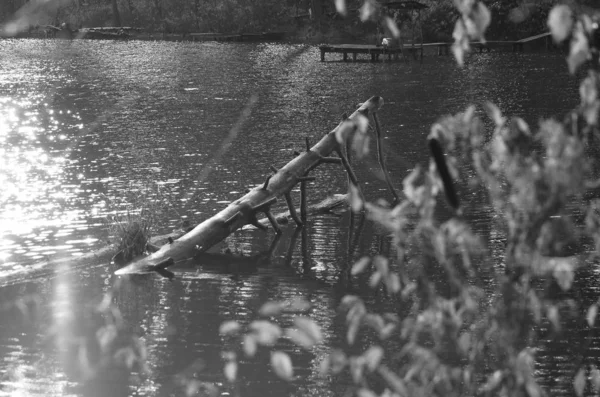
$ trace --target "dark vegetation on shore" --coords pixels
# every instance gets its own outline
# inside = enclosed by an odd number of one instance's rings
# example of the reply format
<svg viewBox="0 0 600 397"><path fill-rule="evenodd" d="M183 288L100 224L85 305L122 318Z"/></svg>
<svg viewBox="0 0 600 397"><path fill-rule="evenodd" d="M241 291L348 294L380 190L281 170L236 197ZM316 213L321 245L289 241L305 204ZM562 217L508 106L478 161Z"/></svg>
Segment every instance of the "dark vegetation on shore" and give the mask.
<svg viewBox="0 0 600 397"><path fill-rule="evenodd" d="M230 35L270 32L286 32L285 39L292 41L309 43L332 42L374 42L380 39L382 29L373 21L362 22L358 16L363 0L347 1L349 13L345 18L336 13L333 1L285 0L260 0L249 2L237 0L64 0L35 6L37 10L32 14L33 2L25 0L8 0L0 5L0 23L7 24L24 14L28 15L28 21L18 23L18 31L29 36L45 36L44 26L58 26L64 22L72 30L92 27L123 26L139 28L131 34L131 38L185 40L190 33L220 33ZM487 38L493 40L515 40L547 31L546 23L549 11L559 0L537 0L525 2L521 0L485 0L492 14L492 22L487 33ZM424 42L452 41L452 31L458 15L453 0L419 0L429 8L410 16L402 15L396 17L405 38L409 40L414 39L418 43L421 39L417 18L420 22ZM579 7L594 6L594 0L582 0L577 2Z"/></svg>

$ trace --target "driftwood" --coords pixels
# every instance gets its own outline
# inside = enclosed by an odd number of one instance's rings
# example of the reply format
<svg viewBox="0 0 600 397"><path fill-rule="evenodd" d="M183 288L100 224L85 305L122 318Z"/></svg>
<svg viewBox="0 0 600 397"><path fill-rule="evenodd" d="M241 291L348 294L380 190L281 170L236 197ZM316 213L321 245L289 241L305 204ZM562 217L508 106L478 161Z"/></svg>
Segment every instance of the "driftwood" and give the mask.
<svg viewBox="0 0 600 397"><path fill-rule="evenodd" d="M166 268L178 262L192 257L198 253L205 251L224 239L234 231L246 225L251 224L262 229L267 228L257 220L257 214L262 213L266 214L275 230L279 230L276 222L270 212L271 205L281 196L285 197L292 217L299 226L304 222L297 216L291 198L290 193L296 184L308 181L307 175L313 169L323 163L342 163L348 174L353 184L357 185L357 181L341 146L336 139L336 132L342 127L341 123L336 128L327 134L317 143L311 147L307 139L307 151L299 155L273 175L267 178L263 184L253 189L243 197L229 204L225 209L208 219L180 238L162 246L158 251L150 255L135 260L130 264L116 271L117 275L154 272L163 273ZM368 117L372 113L376 112L383 104L383 99L379 97L372 97L360 106L348 119L352 121L361 115ZM328 157L335 152L341 157Z"/></svg>

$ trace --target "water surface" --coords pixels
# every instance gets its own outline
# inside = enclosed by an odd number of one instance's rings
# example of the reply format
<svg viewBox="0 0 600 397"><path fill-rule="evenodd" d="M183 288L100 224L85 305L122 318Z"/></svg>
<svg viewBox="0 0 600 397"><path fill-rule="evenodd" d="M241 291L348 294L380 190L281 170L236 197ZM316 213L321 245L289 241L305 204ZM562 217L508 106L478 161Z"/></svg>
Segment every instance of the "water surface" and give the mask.
<svg viewBox="0 0 600 397"><path fill-rule="evenodd" d="M61 363L60 350L48 329L67 313L82 313L88 305L97 305L114 281L109 263L87 260L73 269L46 269L41 279L26 271L48 259L71 259L107 245L107 217L133 207L144 197L160 198L158 234L177 229L184 218L198 224L265 179L271 166L280 167L292 159L294 150L303 150L305 136L315 142L370 95L380 95L387 101L380 115L386 138L386 150L390 171L397 187L415 164L427 161L425 139L433 123L442 115L459 112L471 103L494 102L509 115L520 116L535 126L540 117L563 114L577 104L577 79L568 76L566 64L559 54L477 54L461 69L448 57L428 56L420 63L319 62L318 48L304 45L14 40L0 40L0 285L4 313L0 328L0 395L55 396L84 394ZM91 391L99 395L182 396L182 374L222 385L230 393L222 373L221 351L237 347L237 342L218 335L219 323L231 319L248 324L264 301L304 297L314 305L309 314L323 326L326 343L309 353L284 343L279 347L293 356L298 379L289 386L269 371L267 350L241 365L242 395L343 396L345 381L319 376L319 362L334 346L344 346L344 321L335 311L344 293L362 293L375 305L386 301L347 279L342 270L360 255L376 252L383 238L368 224L355 248L350 246L350 214L316 216L302 233L294 233L290 225L275 246L273 232L239 231L218 248L249 256L272 249L269 262L241 275L232 267L186 272L171 282L155 276L124 281L114 299L129 330L141 336L148 348L149 372L135 380L96 385ZM310 189L311 203L346 190L346 175L336 166L322 166L314 172L318 179ZM368 197L389 197L384 184L374 178L373 160L355 165ZM570 385L568 368L549 360L547 372L540 373L551 387ZM487 240L494 240L492 213L474 203L472 219ZM37 307L26 319L14 302ZM596 274L581 289L594 296ZM227 139L233 140L227 151L220 150ZM251 113L246 120L240 115L249 106ZM241 122L241 129L232 135L232 128ZM549 356L569 357L550 351ZM200 359L205 365L191 368Z"/></svg>

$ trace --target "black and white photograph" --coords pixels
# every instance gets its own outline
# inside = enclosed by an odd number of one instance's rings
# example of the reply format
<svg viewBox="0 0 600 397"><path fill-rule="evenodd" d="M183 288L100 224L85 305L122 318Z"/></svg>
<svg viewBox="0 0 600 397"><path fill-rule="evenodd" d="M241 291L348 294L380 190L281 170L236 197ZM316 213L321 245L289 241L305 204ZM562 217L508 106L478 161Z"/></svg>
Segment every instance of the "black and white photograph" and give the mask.
<svg viewBox="0 0 600 397"><path fill-rule="evenodd" d="M600 118L600 0L0 0L0 397L591 397L600 395Z"/></svg>

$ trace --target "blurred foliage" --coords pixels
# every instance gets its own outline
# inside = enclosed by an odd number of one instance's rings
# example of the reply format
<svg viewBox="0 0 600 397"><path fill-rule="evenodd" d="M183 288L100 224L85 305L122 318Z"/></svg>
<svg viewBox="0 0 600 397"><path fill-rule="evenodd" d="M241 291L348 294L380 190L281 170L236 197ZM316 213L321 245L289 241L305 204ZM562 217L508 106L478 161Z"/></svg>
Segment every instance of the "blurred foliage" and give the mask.
<svg viewBox="0 0 600 397"><path fill-rule="evenodd" d="M573 0L569 1L551 0L486 0L482 2L489 8L492 16L491 23L486 32L486 36L492 40L516 40L539 34L547 31L546 23L549 12L554 5L561 3L569 4L574 9L584 10L588 7L597 7L599 3L595 0ZM423 24L425 42L447 41L451 40L451 33L455 22L459 15L454 5L454 0L421 0L422 3L426 4L430 7L423 11L421 17Z"/></svg>
<svg viewBox="0 0 600 397"><path fill-rule="evenodd" d="M129 376L146 376L149 372L146 362L146 349L143 341L126 327L120 311L113 301L113 293L120 287L117 282L100 303L95 305L81 305L74 309L68 302L55 302L54 316L52 326L47 332L58 352L58 357L69 379L77 381L87 395L94 395L98 390L102 390L103 395L126 395ZM69 280L57 280L58 288L67 288Z"/></svg>
<svg viewBox="0 0 600 397"><path fill-rule="evenodd" d="M536 352L544 341L561 339L569 324L577 323L590 330L595 327L600 300L590 304L579 300L574 288L579 272L597 267L600 244L600 200L598 196L600 161L599 95L600 69L600 18L580 7L554 6L546 23L558 45L566 42L569 48L567 60L571 73L583 76L580 86L581 103L561 119L542 120L535 130L519 117L507 117L492 103L468 107L464 112L443 118L433 125L428 138L433 155L427 169L416 168L403 182L404 199L393 207L384 202L364 202L356 187L350 189L351 207L387 229L395 248L393 258L382 255L359 260L350 270L351 277L365 281L380 296L385 293L397 309L385 313L355 295L345 295L339 308L347 323L346 347L335 349L321 365L322 374L348 374L352 384L346 395L369 396L544 396L552 393L540 385L536 373ZM251 323L249 332L241 335L241 348L249 357L255 354L257 345L271 346L283 336L308 350L320 341L320 331L307 316L297 318L293 326L283 329L276 318L287 307L287 303L267 302L258 313L266 318ZM482 39L490 22L490 8L471 0L456 0L458 15L454 32L456 58L460 63L469 52L468 40ZM495 215L493 228L505 241L500 262L494 259L484 239L469 223L468 202L460 207L456 194L466 199L483 191ZM573 349L572 394L582 396L586 390L600 390L600 370L588 359L591 331ZM337 140L350 140L358 156L364 154L364 119L351 128L344 122ZM271 356L271 364L278 377L289 380L293 375L290 357L278 351ZM230 381L236 381L237 353L229 352L225 372ZM221 326L222 335L239 334L242 326L229 321ZM368 347L357 355L357 345Z"/></svg>

